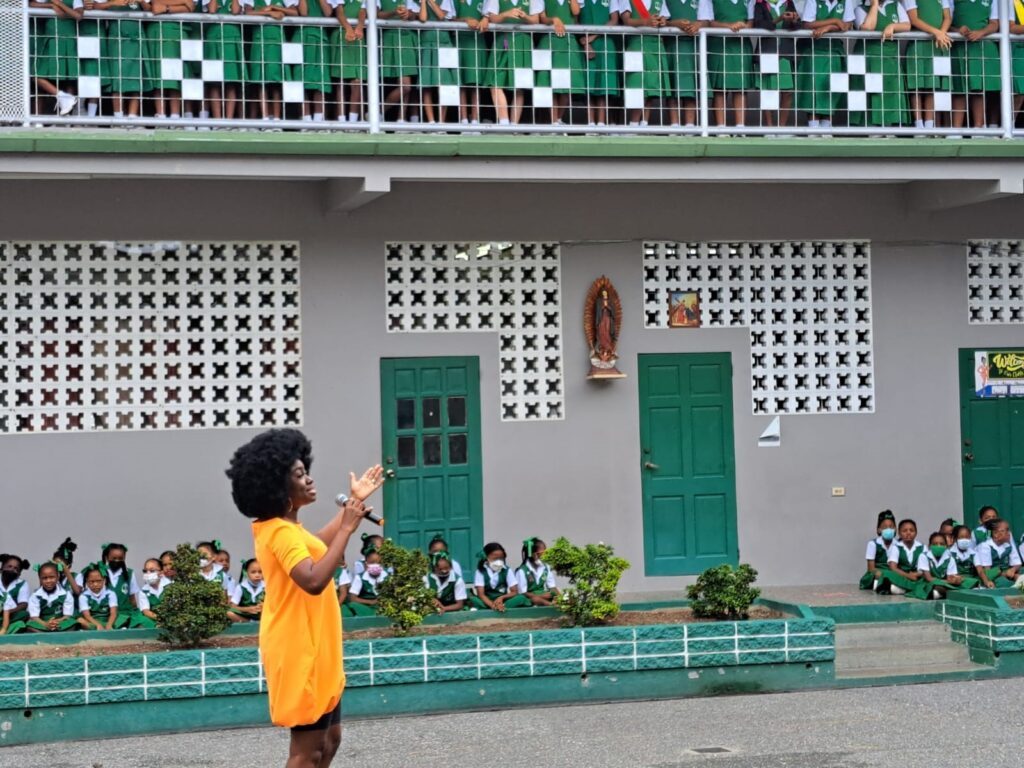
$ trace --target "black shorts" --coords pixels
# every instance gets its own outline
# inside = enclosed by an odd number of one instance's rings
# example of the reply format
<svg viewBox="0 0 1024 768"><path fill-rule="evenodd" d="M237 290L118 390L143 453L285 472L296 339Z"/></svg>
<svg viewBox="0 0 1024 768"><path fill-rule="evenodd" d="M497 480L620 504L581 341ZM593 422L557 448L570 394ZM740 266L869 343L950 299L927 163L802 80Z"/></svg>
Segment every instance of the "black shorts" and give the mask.
<svg viewBox="0 0 1024 768"><path fill-rule="evenodd" d="M341 712L341 703L340 700L334 709L323 714L315 723L303 725L295 726L290 730L302 732L309 731L325 730L332 726L340 724Z"/></svg>

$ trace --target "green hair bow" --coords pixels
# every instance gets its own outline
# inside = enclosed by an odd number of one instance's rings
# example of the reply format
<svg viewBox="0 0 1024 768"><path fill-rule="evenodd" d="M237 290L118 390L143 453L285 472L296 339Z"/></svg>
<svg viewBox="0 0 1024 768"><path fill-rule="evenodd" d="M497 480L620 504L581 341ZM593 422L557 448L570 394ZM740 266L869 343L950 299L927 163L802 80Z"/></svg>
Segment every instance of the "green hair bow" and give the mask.
<svg viewBox="0 0 1024 768"><path fill-rule="evenodd" d="M432 567L436 567L437 563L441 560L446 560L451 562L451 558L449 552L442 550L429 554L430 562Z"/></svg>
<svg viewBox="0 0 1024 768"><path fill-rule="evenodd" d="M526 553L527 558L532 558L535 544L535 538L531 537L523 541L523 546Z"/></svg>

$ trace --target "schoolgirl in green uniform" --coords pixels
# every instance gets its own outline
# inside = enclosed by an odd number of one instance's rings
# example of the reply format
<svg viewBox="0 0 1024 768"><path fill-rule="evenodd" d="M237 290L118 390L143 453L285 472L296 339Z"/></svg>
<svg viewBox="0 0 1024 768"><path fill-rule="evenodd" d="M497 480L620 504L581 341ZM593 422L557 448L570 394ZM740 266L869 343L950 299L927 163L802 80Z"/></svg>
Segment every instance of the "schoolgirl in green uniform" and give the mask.
<svg viewBox="0 0 1024 768"><path fill-rule="evenodd" d="M361 550L360 548L361 559L354 564L353 573L354 576L362 575L365 571L366 563L366 554L372 551L379 551L384 542L384 538L376 534L363 533L361 536Z"/></svg>
<svg viewBox="0 0 1024 768"><path fill-rule="evenodd" d="M975 568L983 586L987 588L1000 587L1011 587L1015 585L1022 563L1017 547L1012 540L1008 521L997 518L990 522L991 537L979 544L975 551Z"/></svg>
<svg viewBox="0 0 1024 768"><path fill-rule="evenodd" d="M642 89L644 101L642 106L630 106L627 102L628 120L631 126L647 126L648 113L652 100L663 98L671 92L671 81L661 34L639 34L628 36L624 57L639 53L641 57L641 72L631 71L625 74L625 89ZM623 0L620 10L620 19L625 26L661 28L667 25L669 14L668 0L628 0Z"/></svg>
<svg viewBox="0 0 1024 768"><path fill-rule="evenodd" d="M343 560L340 565L336 570L334 580L337 591L339 604L343 606L346 604L352 581L352 577Z"/></svg>
<svg viewBox="0 0 1024 768"><path fill-rule="evenodd" d="M578 39L582 47L586 69L586 89L588 101L588 122L590 126L603 127L609 122L608 97L620 97L622 92L621 78L622 62L621 47L618 34L585 34ZM579 0L580 11L579 20L581 25L614 27L620 24L618 6L615 0Z"/></svg>
<svg viewBox="0 0 1024 768"><path fill-rule="evenodd" d="M19 630L22 625L17 626L12 629L10 617L11 613L15 608L15 604L6 592L0 591L0 635L13 634Z"/></svg>
<svg viewBox="0 0 1024 768"><path fill-rule="evenodd" d="M927 569L922 572L925 580L931 588L930 597L934 599L941 599L946 597L948 591L965 588L964 579L958 573L956 564L941 532L934 532L929 538L929 546L925 554ZM977 580L971 580L974 584Z"/></svg>
<svg viewBox="0 0 1024 768"><path fill-rule="evenodd" d="M416 32L408 28L381 29L379 38L380 42L380 76L393 84L385 95L384 108L398 107L397 122L404 122L407 115L407 105L412 92L413 79L418 73L418 37ZM408 22L418 20L420 6L416 0L378 0L378 20L395 19Z"/></svg>
<svg viewBox="0 0 1024 768"><path fill-rule="evenodd" d="M535 537L524 540L522 551L522 564L516 571L518 593L526 598L533 606L550 606L554 604L559 595L553 571L543 562L542 557L547 548L545 542Z"/></svg>
<svg viewBox="0 0 1024 768"><path fill-rule="evenodd" d="M374 616L377 612L376 607L378 603L379 588L388 575L387 570L381 565L379 552L376 545L370 544L363 550L364 560L364 572L353 577L348 596L348 602L346 606L350 615L355 616Z"/></svg>
<svg viewBox="0 0 1024 768"><path fill-rule="evenodd" d="M29 617L25 628L30 632L50 632L65 631L78 628L77 622L74 616L74 599L70 592L59 585L59 571L55 563L43 563L38 570L40 586L31 596L29 602ZM11 634L19 629L12 625L10 628Z"/></svg>
<svg viewBox="0 0 1024 768"><path fill-rule="evenodd" d="M210 114L215 119L234 119L242 117L240 106L240 90L245 79L245 65L242 24L226 23L227 18L203 25L203 43L204 59L211 61L223 61L223 83L213 82L206 85L206 98ZM203 0L203 6L206 13L223 17L240 16L243 9L239 0Z"/></svg>
<svg viewBox="0 0 1024 768"><path fill-rule="evenodd" d="M845 97L831 92L830 82L832 73L845 71L846 65L845 44L841 39L820 39L830 33L847 31L854 18L854 0L807 0L802 17L804 28L812 31L812 39L800 39L797 48L798 56L796 84L797 88L797 109L809 113L808 128L832 128L832 113L845 107Z"/></svg>
<svg viewBox="0 0 1024 768"><path fill-rule="evenodd" d="M100 567L91 564L85 568L82 573L84 580L85 588L79 598L79 615L78 622L81 627L90 630L110 630L117 627L119 614L117 597L114 592L107 588L106 581Z"/></svg>
<svg viewBox="0 0 1024 768"><path fill-rule="evenodd" d="M32 72L38 90L36 94L36 114L42 115L42 94L55 98L55 111L62 116L70 113L77 103L75 92L79 69L77 46L77 23L83 16L83 0L48 0L44 2L30 0L28 7L50 9L56 14L55 18L31 19L32 29L30 44Z"/></svg>
<svg viewBox="0 0 1024 768"><path fill-rule="evenodd" d="M440 613L460 611L464 609L467 598L466 586L462 578L456 575L452 567L451 555L444 551L439 551L429 555L432 566L432 572L424 577L424 584L435 592L435 605Z"/></svg>
<svg viewBox="0 0 1024 768"><path fill-rule="evenodd" d="M515 88L515 69L532 69L532 39L530 34L514 32L497 32L487 66L488 70L484 85L490 87L497 118L499 125L516 124L520 122L525 102L526 91ZM538 24L541 13L544 9L544 0L484 0L483 12L492 24ZM511 110L508 98L508 91L512 92Z"/></svg>
<svg viewBox="0 0 1024 768"><path fill-rule="evenodd" d="M418 15L419 21L427 25L419 36L419 51L420 85L424 108L424 118L427 123L435 123L435 96L438 103L438 116L441 123L446 122L446 108L440 105L439 87L456 85L458 81L458 69L441 66L439 49L443 48L450 49L454 47L450 31L431 29L431 22L446 21L454 17L455 9L452 0L421 0Z"/></svg>
<svg viewBox="0 0 1024 768"><path fill-rule="evenodd" d="M975 547L990 538L990 526L992 522L999 517L998 512L995 507L989 506L984 506L980 508L978 515L979 519L979 525L972 531L972 542Z"/></svg>
<svg viewBox="0 0 1024 768"><path fill-rule="evenodd" d="M103 544L101 562L98 567L106 582L108 588L115 596L117 601L118 613L114 628L121 628L129 625L136 616L137 612L135 597L139 590L139 586L131 569L127 567L125 561L127 549L123 544L115 543ZM78 576L84 579L84 572Z"/></svg>
<svg viewBox="0 0 1024 768"><path fill-rule="evenodd" d="M953 126L959 128L964 126L969 108L971 127L984 128L989 108L994 112L998 107L998 98L992 98L1000 89L1000 67L998 46L987 37L998 31L999 23L999 0L953 0L952 26L964 39L953 43L952 54ZM996 124L997 118L989 121Z"/></svg>
<svg viewBox="0 0 1024 768"><path fill-rule="evenodd" d="M975 552L971 537L971 530L966 526L960 525L955 527L953 535L954 539L953 545L950 549L951 556L957 568L957 574L964 579L964 588L975 588L979 582L975 567L974 556ZM972 582L970 586L965 585L968 581Z"/></svg>
<svg viewBox="0 0 1024 768"><path fill-rule="evenodd" d="M229 618L232 622L259 621L261 616L265 592L262 570L257 560L253 558L243 562L242 569L242 575L230 598Z"/></svg>
<svg viewBox="0 0 1024 768"><path fill-rule="evenodd" d="M865 54L867 74L882 74L882 93L868 93L866 124L877 126L899 126L907 123L907 105L900 63L900 44L891 37L895 33L910 31L911 25L907 14L897 0L867 0L855 8L855 19L857 28L864 31L877 31L882 33L882 40L858 41L853 52ZM851 112L848 119L852 125L865 125L865 115L860 112Z"/></svg>
<svg viewBox="0 0 1024 768"><path fill-rule="evenodd" d="M291 36L291 42L301 43L303 50L303 63L291 65L290 80L303 82L306 97L303 106L303 120L321 122L325 119L326 97L333 89L329 72L330 61L327 52L327 35L324 27L303 25L293 29ZM327 0L298 0L298 15L311 18L324 18L333 16L333 9Z"/></svg>
<svg viewBox="0 0 1024 768"><path fill-rule="evenodd" d="M762 37L758 40L759 56L776 55L778 59L778 73L764 73L757 70L754 75L755 85L761 91L779 91L779 108L767 108L762 104L762 119L764 127L788 126L793 100L793 91L795 87L794 66L796 51L795 40L791 37ZM799 14L796 10L793 0L754 0L750 4L749 16L752 26L757 26L755 22L756 8L760 2L765 12L763 16L771 31L799 29L801 24Z"/></svg>
<svg viewBox="0 0 1024 768"><path fill-rule="evenodd" d="M163 600L163 589L172 582L163 576L160 561L154 558L146 560L141 574L142 580L139 590L135 595L136 609L133 613L130 625L133 629L134 627L151 628L156 627L158 619L155 610Z"/></svg>
<svg viewBox="0 0 1024 768"><path fill-rule="evenodd" d="M22 573L31 566L29 561L12 554L0 554L0 586L13 601L15 605L11 612L10 618L12 622L22 622L28 619L28 603L31 590L26 579L22 579Z"/></svg>
<svg viewBox="0 0 1024 768"><path fill-rule="evenodd" d="M949 90L949 76L935 74L935 59L943 59L949 65L949 54L952 44L948 31L952 23L951 0L902 0L903 7L908 15L912 28L932 35L933 40L915 40L908 43L905 54L906 86L910 96L910 105L915 127L922 129L933 129L935 124L935 107L934 92Z"/></svg>
<svg viewBox="0 0 1024 768"><path fill-rule="evenodd" d="M530 601L518 592L518 583L514 571L507 565L505 549L498 543L493 542L486 545L483 551L479 553L477 566L474 576L474 594L470 595L470 604L477 609L487 609L503 612L508 608L525 607L530 606Z"/></svg>
<svg viewBox="0 0 1024 768"><path fill-rule="evenodd" d="M928 568L925 556L925 545L916 540L917 529L916 523L909 519L900 520L897 530L899 540L890 547L888 552L889 562L889 570L883 572L877 588L880 593L903 594L921 599L927 599L930 591L929 586L921 573Z"/></svg>
<svg viewBox="0 0 1024 768"><path fill-rule="evenodd" d="M140 96L144 89L144 66L150 59L141 21L134 18L108 20L98 24L101 31L101 52L100 71L102 88L110 95L114 117L138 117L140 113ZM150 10L148 0L85 0L86 14L92 9L122 13L131 13Z"/></svg>
<svg viewBox="0 0 1024 768"><path fill-rule="evenodd" d="M282 84L284 80L282 18L298 15L298 0L240 0L245 15L269 17L265 23L246 26L249 37L246 53L246 78L257 90L258 116L262 119L280 120L282 116Z"/></svg>
<svg viewBox="0 0 1024 768"><path fill-rule="evenodd" d="M552 69L569 70L569 83L554 85L551 72L547 71L538 72L536 84L540 87L553 87L553 103L550 113L550 120L553 125L562 125L565 111L569 104L571 96L585 92L584 71L584 61L582 51L576 38L566 33L566 24L576 24L580 13L580 6L578 0L545 0L544 9L540 15L540 23L552 26L555 34L543 35L537 45L538 49L551 51L551 61Z"/></svg>
<svg viewBox="0 0 1024 768"><path fill-rule="evenodd" d="M451 569L459 578L463 578L463 572L461 566L457 560L452 559L447 541L442 533L438 533L433 536L428 545L428 557L440 552L448 553Z"/></svg>
<svg viewBox="0 0 1024 768"><path fill-rule="evenodd" d="M146 22L144 29L146 41L147 58L150 64L145 90L153 90L154 116L178 119L182 114L181 91L181 80L173 77L165 78L161 68L161 59L181 59L181 41L199 39L200 31L193 23L176 21ZM150 0L150 11L155 16L179 13L192 13L195 9L194 0ZM183 62L183 76L194 75L194 62Z"/></svg>
<svg viewBox="0 0 1024 768"><path fill-rule="evenodd" d="M199 557L200 574L204 579L218 583L224 589L226 596L230 597L230 590L224 569L214 560L219 543L215 541L200 542L196 547Z"/></svg>
<svg viewBox="0 0 1024 768"><path fill-rule="evenodd" d="M667 36L665 40L665 56L671 76L671 97L668 102L669 120L671 126L693 127L696 122L696 112L698 84L698 67L696 37L708 23L699 19L699 0L667 0L670 19L667 25L679 29L679 34Z"/></svg>
<svg viewBox="0 0 1024 768"><path fill-rule="evenodd" d="M745 92L753 86L753 71L752 52L749 42L742 37L710 36L707 43L708 52L709 86L714 91L713 106L717 126L727 126L727 112L726 95L732 93L731 104L736 127L744 127ZM746 3L742 0L702 0L697 17L713 28L727 29L735 33L750 27Z"/></svg>
<svg viewBox="0 0 1024 768"><path fill-rule="evenodd" d="M489 20L483 13L484 0L455 0L456 20L465 24L469 31L459 31L456 35L456 43L459 50L459 66L460 98L459 118L461 124L479 125L480 121L480 89L485 81L488 52L486 33L489 27Z"/></svg>
<svg viewBox="0 0 1024 768"><path fill-rule="evenodd" d="M366 14L366 0L330 0L334 8L334 14L340 24L340 28L331 32L329 43L332 79L339 81L337 115L338 122L360 122L363 118L363 83L367 77L367 54L365 38Z"/></svg>
<svg viewBox="0 0 1024 768"><path fill-rule="evenodd" d="M867 565L866 570L859 583L861 590L876 589L884 572L888 570L888 551L894 541L896 532L896 522L893 513L889 510L884 510L878 514L876 537L867 543L866 556Z"/></svg>

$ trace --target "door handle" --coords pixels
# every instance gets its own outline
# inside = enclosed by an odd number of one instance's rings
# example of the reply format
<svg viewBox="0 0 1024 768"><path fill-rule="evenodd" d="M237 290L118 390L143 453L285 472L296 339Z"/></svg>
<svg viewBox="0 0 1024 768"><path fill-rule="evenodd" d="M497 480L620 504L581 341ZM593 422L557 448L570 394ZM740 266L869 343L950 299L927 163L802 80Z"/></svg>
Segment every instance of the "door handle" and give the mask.
<svg viewBox="0 0 1024 768"><path fill-rule="evenodd" d="M969 452L963 455L963 459L967 462L973 462L974 460L974 454Z"/></svg>
<svg viewBox="0 0 1024 768"><path fill-rule="evenodd" d="M660 468L658 464L648 461L644 463L644 467L649 470L657 470Z"/></svg>
<svg viewBox="0 0 1024 768"><path fill-rule="evenodd" d="M384 472L386 479L393 479L396 475L395 471L393 469L389 469Z"/></svg>

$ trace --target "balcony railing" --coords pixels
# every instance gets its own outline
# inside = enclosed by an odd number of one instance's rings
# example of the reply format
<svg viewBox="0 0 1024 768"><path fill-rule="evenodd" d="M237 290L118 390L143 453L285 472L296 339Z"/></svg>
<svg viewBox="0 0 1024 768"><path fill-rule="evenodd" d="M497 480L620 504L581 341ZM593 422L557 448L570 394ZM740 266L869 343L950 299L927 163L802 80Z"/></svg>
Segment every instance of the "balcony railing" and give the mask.
<svg viewBox="0 0 1024 768"><path fill-rule="evenodd" d="M1015 137L1015 103L1024 86L1024 36L1011 35L1006 20L990 37L970 42L951 32L952 50L941 50L926 33L902 33L884 41L879 33L855 31L814 36L808 31L731 30L705 27L689 35L676 27L569 26L561 37L549 25L492 24L484 33L458 21L419 22L377 18L373 11L322 17L200 13L159 15L125 6L114 12L91 0L88 8L58 18L51 9L0 7L0 49L21 50L0 69L0 120L12 124L313 131L577 134L932 136Z"/></svg>

